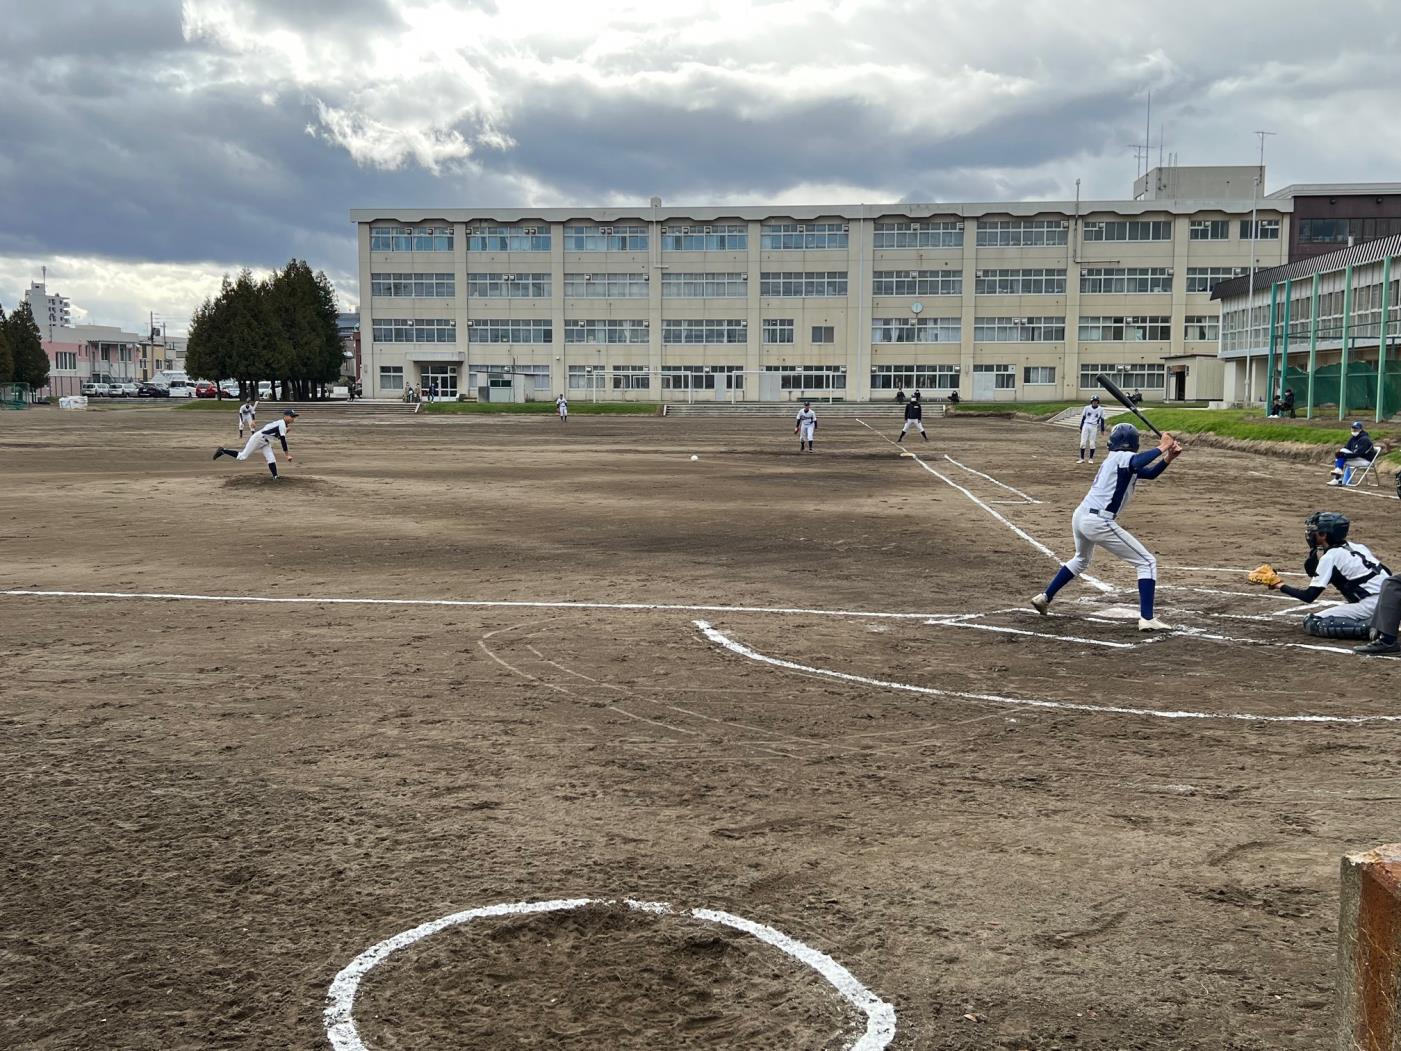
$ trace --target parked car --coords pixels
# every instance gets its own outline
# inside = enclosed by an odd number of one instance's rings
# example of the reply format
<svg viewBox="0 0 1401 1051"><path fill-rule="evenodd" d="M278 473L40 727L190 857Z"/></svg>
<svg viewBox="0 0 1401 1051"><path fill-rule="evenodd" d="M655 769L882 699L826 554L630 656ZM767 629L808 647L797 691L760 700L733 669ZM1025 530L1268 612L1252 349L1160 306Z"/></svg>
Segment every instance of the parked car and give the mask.
<svg viewBox="0 0 1401 1051"><path fill-rule="evenodd" d="M170 384L168 389L170 397L186 398L190 398L194 397L195 389L194 385L186 381L178 380L173 380Z"/></svg>
<svg viewBox="0 0 1401 1051"><path fill-rule="evenodd" d="M86 382L81 385L81 395L88 397L95 397L100 396L106 392L99 390L107 385L91 382Z"/></svg>
<svg viewBox="0 0 1401 1051"><path fill-rule="evenodd" d="M233 380L225 380L219 384L219 388L226 397L237 398L240 396L240 390L238 382Z"/></svg>
<svg viewBox="0 0 1401 1051"><path fill-rule="evenodd" d="M123 382L123 383L112 385L115 388L120 388L120 396L125 397L137 397L139 392L137 383L132 382Z"/></svg>
<svg viewBox="0 0 1401 1051"><path fill-rule="evenodd" d="M220 393L218 386L210 381L199 381L195 386L194 393L196 398L215 398L219 397Z"/></svg>
<svg viewBox="0 0 1401 1051"><path fill-rule="evenodd" d="M150 382L143 382L137 386L137 397L164 398L170 398L170 391L162 385Z"/></svg>

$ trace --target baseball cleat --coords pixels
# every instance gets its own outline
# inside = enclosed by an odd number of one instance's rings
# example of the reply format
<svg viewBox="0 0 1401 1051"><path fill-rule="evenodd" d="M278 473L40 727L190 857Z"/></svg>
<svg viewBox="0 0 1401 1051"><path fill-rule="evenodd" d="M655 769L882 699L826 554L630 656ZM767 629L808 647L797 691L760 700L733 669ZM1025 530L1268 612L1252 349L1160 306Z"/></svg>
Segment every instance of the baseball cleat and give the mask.
<svg viewBox="0 0 1401 1051"><path fill-rule="evenodd" d="M217 448L212 457L213 460L217 460L224 455L224 448Z"/></svg>
<svg viewBox="0 0 1401 1051"><path fill-rule="evenodd" d="M1401 653L1401 642L1395 639L1388 641L1378 638L1363 645L1354 647L1353 652L1358 654L1367 655L1396 654Z"/></svg>
<svg viewBox="0 0 1401 1051"><path fill-rule="evenodd" d="M1086 462L1083 458L1076 460L1077 464L1083 464Z"/></svg>
<svg viewBox="0 0 1401 1051"><path fill-rule="evenodd" d="M1339 486L1343 484L1343 481L1341 477L1335 477L1326 482L1330 486Z"/></svg>
<svg viewBox="0 0 1401 1051"><path fill-rule="evenodd" d="M1030 600L1033 607L1040 615L1047 615L1050 599L1043 593L1037 595Z"/></svg>
<svg viewBox="0 0 1401 1051"><path fill-rule="evenodd" d="M1138 630L1143 631L1165 631L1172 630L1170 625L1167 624L1159 618L1156 617L1152 619L1146 619L1140 618L1138 624Z"/></svg>

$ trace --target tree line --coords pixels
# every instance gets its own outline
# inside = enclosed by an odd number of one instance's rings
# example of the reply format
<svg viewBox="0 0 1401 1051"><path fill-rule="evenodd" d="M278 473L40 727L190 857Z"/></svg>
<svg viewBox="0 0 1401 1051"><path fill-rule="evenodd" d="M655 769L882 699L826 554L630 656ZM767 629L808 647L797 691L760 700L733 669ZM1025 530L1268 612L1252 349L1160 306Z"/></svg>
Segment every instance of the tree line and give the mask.
<svg viewBox="0 0 1401 1051"><path fill-rule="evenodd" d="M188 332L186 371L218 382L229 378L239 383L242 397L252 396L261 380L278 385L287 399L306 400L327 396L327 387L341 375L343 352L337 325L338 306L333 288L323 272L313 273L306 262L294 259L262 281L245 268L232 281L226 274L218 294L208 299L194 312Z"/></svg>
<svg viewBox="0 0 1401 1051"><path fill-rule="evenodd" d="M41 333L34 319L30 305L27 301L22 303L7 316L0 307L0 383L21 383L29 385L33 393L48 384L50 368L49 358L43 347Z"/></svg>

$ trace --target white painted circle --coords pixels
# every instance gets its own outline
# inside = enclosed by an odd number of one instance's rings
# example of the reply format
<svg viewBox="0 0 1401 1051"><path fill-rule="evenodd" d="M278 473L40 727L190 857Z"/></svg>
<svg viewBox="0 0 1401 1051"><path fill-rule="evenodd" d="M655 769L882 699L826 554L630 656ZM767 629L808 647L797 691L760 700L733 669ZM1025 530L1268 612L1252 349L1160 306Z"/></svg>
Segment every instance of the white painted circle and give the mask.
<svg viewBox="0 0 1401 1051"><path fill-rule="evenodd" d="M699 456L694 454L693 453L690 457L691 462L692 461L697 461L699 460Z"/></svg>
<svg viewBox="0 0 1401 1051"><path fill-rule="evenodd" d="M459 912L433 920L395 935L365 950L337 974L328 990L323 1018L327 1036L335 1051L371 1051L360 1039L352 1014L360 980L392 954L440 931L482 918L569 911L589 905L618 905L614 900L585 898L499 904ZM888 1046L895 1034L896 1015L894 1008L861 984L849 971L827 955L775 929L726 912L700 908L676 910L668 903L625 899L620 903L635 911L660 915L674 914L725 926L748 934L814 970L835 989L842 998L865 1014L867 1021L864 1033L845 1051L880 1051Z"/></svg>

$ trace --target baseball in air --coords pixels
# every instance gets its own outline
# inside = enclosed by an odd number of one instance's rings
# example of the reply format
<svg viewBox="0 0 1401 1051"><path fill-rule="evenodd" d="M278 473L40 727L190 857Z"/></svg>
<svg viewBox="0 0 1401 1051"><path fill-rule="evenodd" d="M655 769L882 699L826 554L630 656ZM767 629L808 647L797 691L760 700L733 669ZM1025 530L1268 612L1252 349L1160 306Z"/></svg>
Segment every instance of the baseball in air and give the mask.
<svg viewBox="0 0 1401 1051"><path fill-rule="evenodd" d="M699 460L699 456L694 454L692 454L690 458L691 461L697 461Z"/></svg>

